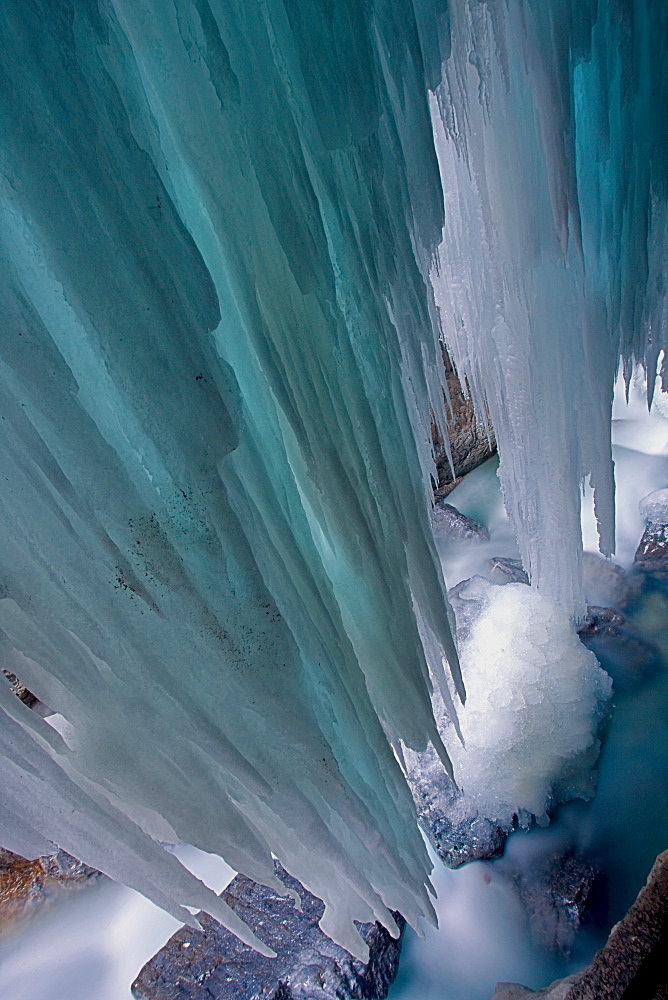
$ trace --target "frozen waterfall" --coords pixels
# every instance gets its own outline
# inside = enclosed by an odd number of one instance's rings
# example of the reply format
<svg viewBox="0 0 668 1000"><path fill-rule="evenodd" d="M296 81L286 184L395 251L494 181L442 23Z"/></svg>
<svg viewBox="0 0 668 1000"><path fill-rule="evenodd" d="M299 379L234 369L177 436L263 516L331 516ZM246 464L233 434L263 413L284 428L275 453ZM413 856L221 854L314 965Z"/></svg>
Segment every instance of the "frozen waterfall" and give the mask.
<svg viewBox="0 0 668 1000"><path fill-rule="evenodd" d="M7 0L2 6L0 196L0 414L2 418L0 519L2 664L66 722L59 732L1 686L0 844L30 858L46 852L51 841L143 893L181 919L193 920L184 906L204 908L257 948L267 948L161 844L185 842L216 855L254 879L276 886L271 854L327 905L322 928L357 955L363 950L352 920L431 917L428 861L401 766L402 744L419 751L431 740L449 766L430 708L434 685L448 705L463 694L442 574L431 531L431 420L446 426L440 337L444 337L482 415L489 410L501 451L501 484L531 581L576 617L582 611L579 498L587 476L595 488L603 552L614 536L609 413L618 362L646 361L652 372L666 339L664 279L668 10L662 0L451 1L207 0Z"/></svg>

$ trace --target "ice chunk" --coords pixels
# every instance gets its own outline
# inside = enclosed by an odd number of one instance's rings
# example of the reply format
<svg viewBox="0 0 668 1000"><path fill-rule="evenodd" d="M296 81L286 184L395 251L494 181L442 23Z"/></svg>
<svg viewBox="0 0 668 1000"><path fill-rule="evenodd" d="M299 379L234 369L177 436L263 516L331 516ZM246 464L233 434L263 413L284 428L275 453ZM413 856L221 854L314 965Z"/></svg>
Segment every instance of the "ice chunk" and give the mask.
<svg viewBox="0 0 668 1000"><path fill-rule="evenodd" d="M649 524L661 526L668 525L668 488L653 491L642 499L639 504L639 511Z"/></svg>
<svg viewBox="0 0 668 1000"><path fill-rule="evenodd" d="M458 622L463 624L461 651L462 668L467 689L467 703L459 713L464 745L451 738L447 742L456 778L466 796L474 802L480 814L502 825L509 825L516 814L525 825L532 815L543 822L554 803L576 797L590 798L594 788L592 769L600 747L595 733L606 711L612 687L610 678L599 666L594 655L583 646L565 612L543 595L522 583L495 585L478 576L460 587L453 603Z"/></svg>

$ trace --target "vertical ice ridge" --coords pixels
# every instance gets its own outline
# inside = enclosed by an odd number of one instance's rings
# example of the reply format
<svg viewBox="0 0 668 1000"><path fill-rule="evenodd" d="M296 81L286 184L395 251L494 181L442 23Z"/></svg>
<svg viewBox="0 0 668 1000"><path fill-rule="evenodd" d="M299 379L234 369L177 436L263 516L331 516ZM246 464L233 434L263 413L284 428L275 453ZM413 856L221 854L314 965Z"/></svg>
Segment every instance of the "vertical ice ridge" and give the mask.
<svg viewBox="0 0 668 1000"><path fill-rule="evenodd" d="M42 820L32 811L23 824L34 845L40 829L77 855L120 878L124 856L140 851L152 868L139 887L165 906L199 905L231 921L146 838L171 836L219 854L252 877L272 881L271 852L326 904L325 924L349 949L361 951L352 919L431 916L427 855L416 827L412 801L392 747L439 742L430 701L433 678L444 688L443 655L457 665L428 511L429 417L443 404L426 266L443 221L419 38L411 4L333 5L207 0L108 0L92 6L10 3L0 13L7 45L0 65L4 122L1 285L10 320L1 345L2 415L13 430L0 443L6 485L0 498L0 550L7 577L0 613L6 656L18 649L29 682L72 729L66 760L37 754L52 786ZM76 831L55 820L59 799L78 801L82 818ZM106 816L113 817L115 849L99 840ZM84 855L86 836L98 846Z"/></svg>
<svg viewBox="0 0 668 1000"><path fill-rule="evenodd" d="M392 0L347 4L285 0L102 0L87 5L7 0L0 13L5 46L0 57L0 99L5 133L0 154L0 288L7 317L1 350L0 551L4 573L0 620L3 655L18 658L32 687L71 726L71 749L11 713L5 833L40 853L49 838L119 878L127 861L133 883L176 913L182 904L216 906L152 841L172 836L220 854L253 878L273 880L272 853L326 904L325 924L343 944L359 950L352 919L429 916L428 861L394 747L440 745L430 703L434 684L448 700L444 656L463 695L429 518L432 415L444 420L441 332L485 422L487 406L499 441L504 492L533 581L577 614L582 605L579 565L579 487L587 474L595 488L604 549L611 549L613 504L609 441L611 385L619 357L656 359L667 329L661 255L666 226L666 176L659 146L666 100L648 100L660 74L667 13L658 0L642 0L628 11L611 2L478 4L460 0ZM22 772L45 803L42 816L19 796Z"/></svg>
<svg viewBox="0 0 668 1000"><path fill-rule="evenodd" d="M608 555L614 550L614 487L610 441L612 390L621 353L627 372L635 358L653 370L665 339L665 290L658 276L665 259L665 155L655 138L666 131L666 105L649 96L653 88L664 88L666 9L650 0L621 9L613 3L539 4L510 0L501 15L491 6L455 0L449 5L451 54L443 65L443 79L430 100L447 217L442 242L430 269L445 338L460 373L468 382L481 418L488 406L500 451L499 475L524 564L534 584L578 617L584 610L581 581L580 486L588 477L594 488L601 551Z"/></svg>

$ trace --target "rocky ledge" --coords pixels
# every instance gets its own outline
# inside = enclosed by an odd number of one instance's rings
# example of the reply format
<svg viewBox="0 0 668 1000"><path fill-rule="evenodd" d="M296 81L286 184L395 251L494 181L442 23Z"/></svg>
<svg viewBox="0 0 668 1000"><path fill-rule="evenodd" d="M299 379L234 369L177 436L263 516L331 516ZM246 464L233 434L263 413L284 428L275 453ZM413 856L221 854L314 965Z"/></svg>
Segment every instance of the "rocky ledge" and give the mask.
<svg viewBox="0 0 668 1000"><path fill-rule="evenodd" d="M499 983L492 1000L519 1000L531 997L547 1000L668 1000L668 856L668 850L657 857L646 883L623 920L613 928L606 944L595 956L592 962L584 971L560 980L537 992L519 984Z"/></svg>
<svg viewBox="0 0 668 1000"><path fill-rule="evenodd" d="M292 898L284 897L242 875L237 875L223 893L223 898L278 955L275 959L266 958L247 946L212 918L203 913L197 914L203 930L182 927L142 969L131 990L136 1000L379 1000L385 998L397 972L401 940L393 939L379 923L359 924L359 929L369 948L369 960L364 964L325 936L317 925L324 911L323 903L307 891L277 864L276 873L288 889L295 890L301 898L301 912L296 908ZM395 918L402 931L405 922L396 912Z"/></svg>

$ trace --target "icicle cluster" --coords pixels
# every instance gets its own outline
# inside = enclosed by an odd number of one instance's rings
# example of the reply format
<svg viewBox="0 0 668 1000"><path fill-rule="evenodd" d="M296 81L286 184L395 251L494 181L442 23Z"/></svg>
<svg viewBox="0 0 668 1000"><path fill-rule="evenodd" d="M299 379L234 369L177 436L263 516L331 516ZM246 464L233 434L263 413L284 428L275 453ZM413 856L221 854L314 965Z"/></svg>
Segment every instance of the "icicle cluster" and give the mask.
<svg viewBox="0 0 668 1000"><path fill-rule="evenodd" d="M386 0L364 3L288 0L6 0L0 10L3 47L0 56L0 292L4 311L0 350L0 554L3 569L0 626L3 665L64 721L63 736L0 686L2 745L0 843L29 857L45 852L51 840L190 920L183 904L204 908L261 948L234 915L160 847L160 842L187 841L274 886L272 855L326 903L324 929L354 953L363 951L352 921L430 915L426 856L398 760L401 743L420 751L430 739L444 754L430 708L433 682L448 700L444 661L462 691L429 519L431 416L444 427L442 370L430 266L443 329L482 413L486 397L503 457L504 490L533 579L578 610L577 490L590 472L609 525L612 490L606 427L618 349L640 356L651 330L650 361L663 328L659 255L666 217L658 120L668 103L657 91L662 3L565 2Z"/></svg>
<svg viewBox="0 0 668 1000"><path fill-rule="evenodd" d="M614 548L614 487L609 440L614 378L621 355L630 374L633 359L644 362L651 374L668 339L664 269L668 233L666 131L668 124L668 81L665 70L668 35L668 10L662 0L644 0L624 5L608 0L584 0L578 3L511 0L504 4L457 0L450 4L451 53L430 103L446 204L444 235L431 271L444 336L461 377L467 382L482 420L488 406L502 459L499 474L525 568L540 589L578 617L583 613L580 519L581 486L588 476L593 487L602 553L610 555Z"/></svg>
<svg viewBox="0 0 668 1000"><path fill-rule="evenodd" d="M432 911L426 887L430 867L394 747L440 744L431 709L431 675L443 683L445 657L456 670L441 573L431 536L427 498L430 409L442 408L438 345L421 336L431 325L423 271L443 224L420 38L430 31L410 7L233 0L106 0L90 4L11 1L2 5L0 279L3 308L1 383L2 656L6 667L68 724L68 742L3 690L8 762L2 771L0 843L25 855L44 853L49 839L184 916L181 903L206 909L257 945L237 919L151 840L191 842L259 881L274 885L272 855L327 904L323 928L355 953L364 949L352 921L379 919L395 930L391 909L415 922Z"/></svg>

